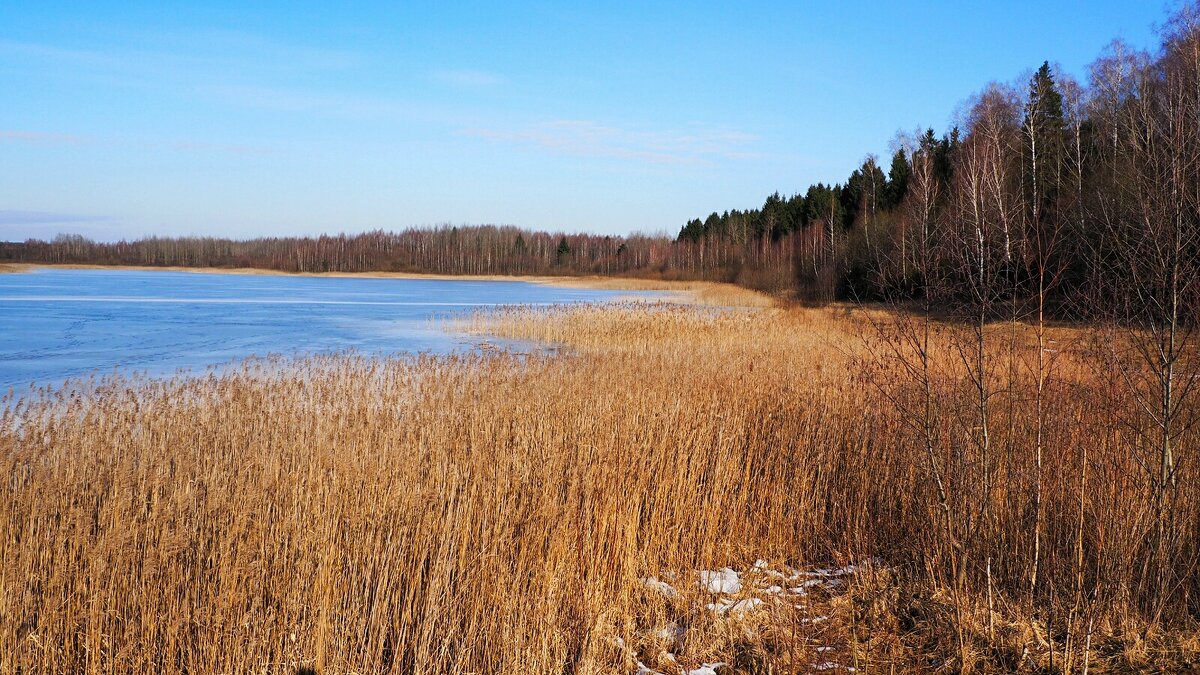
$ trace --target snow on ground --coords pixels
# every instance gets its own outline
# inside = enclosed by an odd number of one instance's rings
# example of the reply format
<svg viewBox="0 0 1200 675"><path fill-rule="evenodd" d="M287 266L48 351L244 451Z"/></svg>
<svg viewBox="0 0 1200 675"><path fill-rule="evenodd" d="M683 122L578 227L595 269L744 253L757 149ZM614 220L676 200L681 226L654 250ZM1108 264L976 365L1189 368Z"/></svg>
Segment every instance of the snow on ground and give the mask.
<svg viewBox="0 0 1200 675"><path fill-rule="evenodd" d="M705 608L719 614L743 615L754 610L763 604L763 600L756 598L748 598L740 600L730 600L714 603L708 603Z"/></svg>
<svg viewBox="0 0 1200 675"><path fill-rule="evenodd" d="M718 571L702 570L698 572L701 587L706 589L711 593L738 594L741 590L742 586L739 572L729 568L724 568Z"/></svg>
<svg viewBox="0 0 1200 675"><path fill-rule="evenodd" d="M714 663L705 663L694 669L680 671L685 675L718 675L718 668L728 665L724 662L718 662ZM647 667L642 662L638 661L638 666L637 675L666 675Z"/></svg>
<svg viewBox="0 0 1200 675"><path fill-rule="evenodd" d="M643 587L665 600L667 610L678 620L637 631L648 640L647 656L641 656L618 638L618 645L636 665L636 675L723 675L729 671L726 663L687 658L685 653L719 655L720 651L698 649L693 635L690 640L688 624L696 621L693 608L703 607L718 623L731 622L742 635L754 640L755 631L770 630L773 622L777 633L783 621L794 639L797 626L803 626L801 641L812 659L808 672L854 672L855 668L835 660L843 647L827 644L828 637L839 633L829 623L835 611L834 600L845 588L845 580L860 572L860 565L798 569L785 565L774 565L760 559L744 569L726 567L715 570L697 570L682 574L665 569L659 576L648 576L641 580ZM700 636L713 629L700 619ZM694 578L694 586L684 583Z"/></svg>
<svg viewBox="0 0 1200 675"><path fill-rule="evenodd" d="M671 644L682 643L686 634L686 628L681 627L676 623L672 621L667 624L656 631L656 635L661 639L666 641Z"/></svg>
<svg viewBox="0 0 1200 675"><path fill-rule="evenodd" d="M843 669L848 672L854 672L857 670L853 667L846 667L835 662L827 661L812 666L813 671L826 671L838 669Z"/></svg>
<svg viewBox="0 0 1200 675"><path fill-rule="evenodd" d="M669 584L654 577L647 577L642 580L643 585L650 589L654 590L669 598L673 598L678 597L678 592Z"/></svg>

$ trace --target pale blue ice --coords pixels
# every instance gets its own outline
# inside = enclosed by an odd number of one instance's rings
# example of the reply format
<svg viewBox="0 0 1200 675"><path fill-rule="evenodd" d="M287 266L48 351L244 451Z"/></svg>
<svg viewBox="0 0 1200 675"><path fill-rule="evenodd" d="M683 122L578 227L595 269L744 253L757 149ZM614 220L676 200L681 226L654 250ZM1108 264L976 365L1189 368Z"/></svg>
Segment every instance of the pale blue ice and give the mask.
<svg viewBox="0 0 1200 675"><path fill-rule="evenodd" d="M617 293L515 281L490 281L315 277L118 270L75 270L43 268L27 273L0 274L0 390L61 382L65 379L116 370L163 375L185 368L195 372L252 356L291 356L352 350L360 354L441 353L473 348L481 339L443 331L434 319L499 305L601 302L613 299Z"/></svg>

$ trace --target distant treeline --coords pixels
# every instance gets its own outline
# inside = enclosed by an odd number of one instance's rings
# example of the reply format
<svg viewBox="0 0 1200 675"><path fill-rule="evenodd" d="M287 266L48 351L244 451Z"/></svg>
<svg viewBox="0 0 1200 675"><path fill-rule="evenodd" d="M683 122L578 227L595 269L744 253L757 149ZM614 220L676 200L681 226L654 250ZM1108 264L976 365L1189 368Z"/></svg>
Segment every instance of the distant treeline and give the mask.
<svg viewBox="0 0 1200 675"><path fill-rule="evenodd" d="M579 274L665 276L687 276L689 252L696 247L678 243L665 236L606 236L536 232L509 226L446 226L434 228L412 228L397 232L377 231L354 235L270 238L240 240L200 237L163 238L155 237L112 243L99 243L76 235L61 235L50 241L33 240L0 244L0 261L21 262L236 268L247 267L294 272L352 272L387 271L466 275L510 275Z"/></svg>
<svg viewBox="0 0 1200 675"><path fill-rule="evenodd" d="M264 238L244 241L204 238L149 238L131 242L97 243L75 236L0 245L0 261L268 268L296 272L404 271L449 274L592 274L723 280L769 291L789 291L810 300L933 300L940 303L1029 306L1034 296L1049 313L1078 313L1120 302L1132 292L1155 294L1154 303L1182 302L1192 293L1200 254L1200 31L1195 4L1187 4L1164 25L1161 45L1153 55L1115 40L1090 67L1086 86L1045 63L1020 87L993 83L967 101L958 125L940 136L931 129L898 136L886 170L872 154L842 184L818 184L789 197L772 194L759 209L725 211L687 222L676 237L571 235L492 226L450 227L305 238Z"/></svg>
<svg viewBox="0 0 1200 675"><path fill-rule="evenodd" d="M461 275L612 275L670 279L717 279L773 291L788 290L793 282L789 269L790 253L779 245L745 246L731 242L698 242L646 235L613 236L532 231L511 226L448 226L313 237L260 238L247 240L201 237L154 237L111 243L96 242L78 235L62 234L50 241L0 242L0 262L237 268L258 268L300 273L385 271Z"/></svg>

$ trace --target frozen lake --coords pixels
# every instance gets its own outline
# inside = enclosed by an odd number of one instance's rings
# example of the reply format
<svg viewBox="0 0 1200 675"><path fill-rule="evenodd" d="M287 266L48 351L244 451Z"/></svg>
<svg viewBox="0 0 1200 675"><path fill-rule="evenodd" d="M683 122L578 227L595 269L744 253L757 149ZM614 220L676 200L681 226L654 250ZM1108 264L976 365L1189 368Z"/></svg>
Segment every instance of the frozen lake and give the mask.
<svg viewBox="0 0 1200 675"><path fill-rule="evenodd" d="M617 292L566 288L528 282L314 277L150 271L37 269L29 273L0 274L0 390L60 382L67 378L121 369L167 375L183 367L195 371L247 357L331 352L351 349L363 354L440 353L473 348L481 339L440 331L431 319L497 305L611 301Z"/></svg>

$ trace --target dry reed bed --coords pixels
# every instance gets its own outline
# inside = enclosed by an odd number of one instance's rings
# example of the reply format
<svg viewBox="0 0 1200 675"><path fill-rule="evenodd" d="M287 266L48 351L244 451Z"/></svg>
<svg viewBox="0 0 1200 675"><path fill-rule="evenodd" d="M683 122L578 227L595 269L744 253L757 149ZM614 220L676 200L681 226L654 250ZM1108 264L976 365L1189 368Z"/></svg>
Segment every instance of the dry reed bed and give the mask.
<svg viewBox="0 0 1200 675"><path fill-rule="evenodd" d="M586 277L570 278L566 277L547 281L556 286L623 291L664 291L672 294L673 300L687 304L722 307L746 307L767 308L776 306L777 300L770 295L734 284L706 281L678 281L615 277Z"/></svg>
<svg viewBox="0 0 1200 675"><path fill-rule="evenodd" d="M704 312L667 307L510 309L476 317L470 329L561 344L598 358L655 360L669 373L708 368L722 372L719 380L737 383L728 401L767 390L798 407L818 401L819 425L842 431L842 442L829 445L801 441L804 466L834 466L809 499L821 517L809 523L824 544L798 552L801 559L879 557L904 569L906 588L924 581L927 598L905 610L905 621L937 626L915 650L953 654L952 667L1083 669L1141 669L1152 664L1187 664L1200 655L1193 610L1200 584L1196 564L1200 488L1188 449L1197 446L1195 428L1176 437L1181 456L1170 526L1161 561L1152 561L1155 507L1149 476L1154 470L1153 425L1113 361L1130 356L1129 334L1050 326L1043 335L1042 470L1036 467L1038 343L1034 326L999 321L987 327L982 337L988 428L986 447L981 447L978 393L972 380L977 336L969 326L859 309ZM925 452L919 411L923 401L912 340L928 325L932 460ZM1029 593L1035 538L1040 546L1037 590ZM1042 483L1042 533L1035 532L1034 494ZM946 494L944 507L931 468L936 462ZM919 606L939 597L942 607Z"/></svg>
<svg viewBox="0 0 1200 675"><path fill-rule="evenodd" d="M1183 662L1192 628L1177 593L1157 622L1138 604L1139 555L1147 511L1137 487L1140 470L1096 407L1122 405L1120 396L1067 376L1056 380L1046 476L1045 572L1056 593L1027 610L1022 590L1030 538L1028 397L997 399L994 471L1003 478L981 493L972 461L947 462L955 513L984 498L991 510L952 551L912 425L890 407L888 397L911 395L895 367L859 368L873 354L866 324L835 311L769 309L739 311L634 305L502 312L466 319L477 331L568 345L565 356L496 355L382 360L322 356L295 363L253 362L229 374L165 381L111 380L32 395L7 407L0 426L0 671L47 672L322 672L571 673L636 672L630 652L654 659L663 646L654 632L672 621L688 630L674 657L685 667L726 660L743 672L802 672L825 659L809 645L839 641L840 664L867 670L1046 663L1049 650L1066 647L1062 624L1075 595L1081 467L1088 467L1084 504L1085 610L1072 619L1094 626L1089 656L1095 667ZM730 618L703 609L713 598L691 583L669 601L645 586L645 577L728 566L745 570L760 558L782 566L879 560L879 573L863 575L826 603L836 611L834 631L774 611ZM962 392L954 359L944 358L939 392L946 457L964 456ZM1181 556L1196 551L1195 473L1183 467L1178 529ZM960 628L969 634L975 661L963 665L950 637ZM969 570L961 584L946 582L952 559Z"/></svg>

